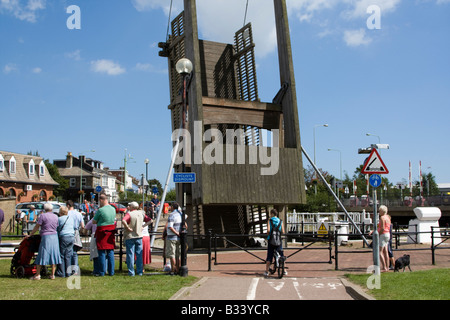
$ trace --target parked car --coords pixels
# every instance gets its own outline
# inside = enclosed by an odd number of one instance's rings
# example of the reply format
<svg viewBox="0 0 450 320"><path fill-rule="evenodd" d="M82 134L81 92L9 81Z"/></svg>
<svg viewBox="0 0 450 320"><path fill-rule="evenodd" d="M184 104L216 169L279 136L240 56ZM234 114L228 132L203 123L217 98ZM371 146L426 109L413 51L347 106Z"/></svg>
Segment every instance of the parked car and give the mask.
<svg viewBox="0 0 450 320"><path fill-rule="evenodd" d="M127 207L119 203L108 203L116 209L116 214L123 214L121 213L125 214L127 210Z"/></svg>
<svg viewBox="0 0 450 320"><path fill-rule="evenodd" d="M40 213L44 211L44 203L48 203L52 204L53 208L53 212L58 215L59 215L59 213L60 207L64 205L63 203L52 201L47 201L45 202L26 202L17 204L15 209L18 210L24 211L28 211L29 210L31 205L34 205L35 209Z"/></svg>

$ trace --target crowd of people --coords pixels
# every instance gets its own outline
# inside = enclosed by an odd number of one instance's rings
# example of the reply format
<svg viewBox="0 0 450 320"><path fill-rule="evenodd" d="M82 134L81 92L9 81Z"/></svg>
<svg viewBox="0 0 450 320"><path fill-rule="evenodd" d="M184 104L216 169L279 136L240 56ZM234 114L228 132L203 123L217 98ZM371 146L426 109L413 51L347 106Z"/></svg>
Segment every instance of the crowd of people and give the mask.
<svg viewBox="0 0 450 320"><path fill-rule="evenodd" d="M30 237L39 232L41 240L35 263L37 267L36 273L31 279L40 280L42 266L51 266L50 280L56 277L68 277L79 272L78 256L77 252L83 247L80 235L80 229L85 233L90 232L89 255L93 265L92 275L96 276L115 275L115 262L114 251L116 244L116 233L117 229L116 208L109 204L108 197L103 193L99 197L99 207L96 208L86 200L79 210L74 209L74 203L70 200L60 207L59 214L53 213L53 206L49 203L44 204L44 212L38 213L32 205L27 212L20 212L19 218L27 224L33 223L33 228L27 232L26 237ZM126 250L126 263L129 276L143 275L144 265L151 264L151 254L149 225L151 224L154 210L142 210L137 202L132 201L128 205L127 210L121 221L123 228L123 237ZM167 235L167 251L166 258L170 260L172 268L170 272L174 274L178 272L179 265L181 213L176 203L166 225ZM156 197L151 201L154 207L159 206L159 201Z"/></svg>
<svg viewBox="0 0 450 320"><path fill-rule="evenodd" d="M26 237L32 236L39 231L41 238L40 246L35 262L37 266L37 273L32 279L39 280L42 266L51 266L50 280L56 277L68 277L79 271L77 252L82 248L79 229L91 231L91 239L89 245L90 259L93 263L93 276L115 275L115 263L114 252L116 241L115 237L117 228L116 209L109 204L107 195L101 194L99 198L100 206L97 210L86 201L81 211L74 209L74 203L70 200L60 208L59 217L53 213L53 206L49 203L44 204L44 213L38 214L32 205L27 213L22 213L23 219L34 224L33 228ZM150 235L148 227L152 222L153 211L142 210L137 202L132 201L128 205L126 213L122 219L123 233L126 250L126 263L129 276L143 275L144 266L151 263ZM182 211L178 204L174 203L163 232L164 246L164 257L168 260L169 274L178 274L180 270L181 252L180 236L183 229L182 224ZM379 209L380 217L377 230L379 235L380 259L380 271L385 272L394 269L395 262L392 252L392 231L391 220L386 206L382 205ZM272 209L268 222L268 243L275 229L280 235L285 232L277 211ZM268 276L268 269L276 249L285 260L281 243L274 245L269 243L267 254L265 276ZM154 205L160 205L155 196ZM187 230L187 223L183 226Z"/></svg>
<svg viewBox="0 0 450 320"><path fill-rule="evenodd" d="M48 203L44 203L44 212L39 214L33 212L35 223L34 227L26 237L30 237L39 232L41 239L38 253L35 262L37 269L35 274L32 279L37 280L41 280L41 267L51 265L51 270L50 279L55 279L55 276L60 277L67 277L79 271L78 260L78 252L82 247L80 233L80 229L85 228L83 217L80 211L74 209L74 203L70 200L65 204L67 205L60 207L59 216L54 213L52 204ZM24 214L28 217L31 213L29 212ZM30 207L30 211L34 210L34 207Z"/></svg>

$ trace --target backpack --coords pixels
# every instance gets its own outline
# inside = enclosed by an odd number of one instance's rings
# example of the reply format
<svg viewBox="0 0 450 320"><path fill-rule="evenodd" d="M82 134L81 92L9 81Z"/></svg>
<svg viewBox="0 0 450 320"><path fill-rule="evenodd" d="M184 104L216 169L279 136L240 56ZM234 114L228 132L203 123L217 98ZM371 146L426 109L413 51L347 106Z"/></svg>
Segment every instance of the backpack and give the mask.
<svg viewBox="0 0 450 320"><path fill-rule="evenodd" d="M281 230L282 220L280 220L280 221L276 228L274 226L272 221L270 221L271 227L270 237L269 240L269 244L273 246L277 247L281 245L281 236L282 232Z"/></svg>

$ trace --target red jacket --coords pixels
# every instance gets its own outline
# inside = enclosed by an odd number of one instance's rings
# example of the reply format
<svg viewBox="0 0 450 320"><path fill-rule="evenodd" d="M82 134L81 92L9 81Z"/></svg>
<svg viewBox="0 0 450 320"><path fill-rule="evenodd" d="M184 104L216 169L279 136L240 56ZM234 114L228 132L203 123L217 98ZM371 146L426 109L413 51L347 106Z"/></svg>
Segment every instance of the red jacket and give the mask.
<svg viewBox="0 0 450 320"><path fill-rule="evenodd" d="M98 251L99 250L110 250L110 249L114 250L115 246L115 225L107 225L105 226L101 226L97 227L96 234L95 234L97 246Z"/></svg>

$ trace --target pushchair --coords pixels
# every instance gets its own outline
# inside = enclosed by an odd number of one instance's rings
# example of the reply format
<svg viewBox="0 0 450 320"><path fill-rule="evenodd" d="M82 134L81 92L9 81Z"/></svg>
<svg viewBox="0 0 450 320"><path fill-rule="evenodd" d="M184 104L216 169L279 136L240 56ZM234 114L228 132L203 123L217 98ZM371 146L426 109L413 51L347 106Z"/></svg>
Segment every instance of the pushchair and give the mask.
<svg viewBox="0 0 450 320"><path fill-rule="evenodd" d="M34 235L23 239L13 257L11 263L11 267L10 271L12 276L19 278L34 276L36 273L36 267L35 263L30 261L34 258L36 252L38 252L41 239L40 235ZM46 267L41 268L41 275L45 276L47 272Z"/></svg>

